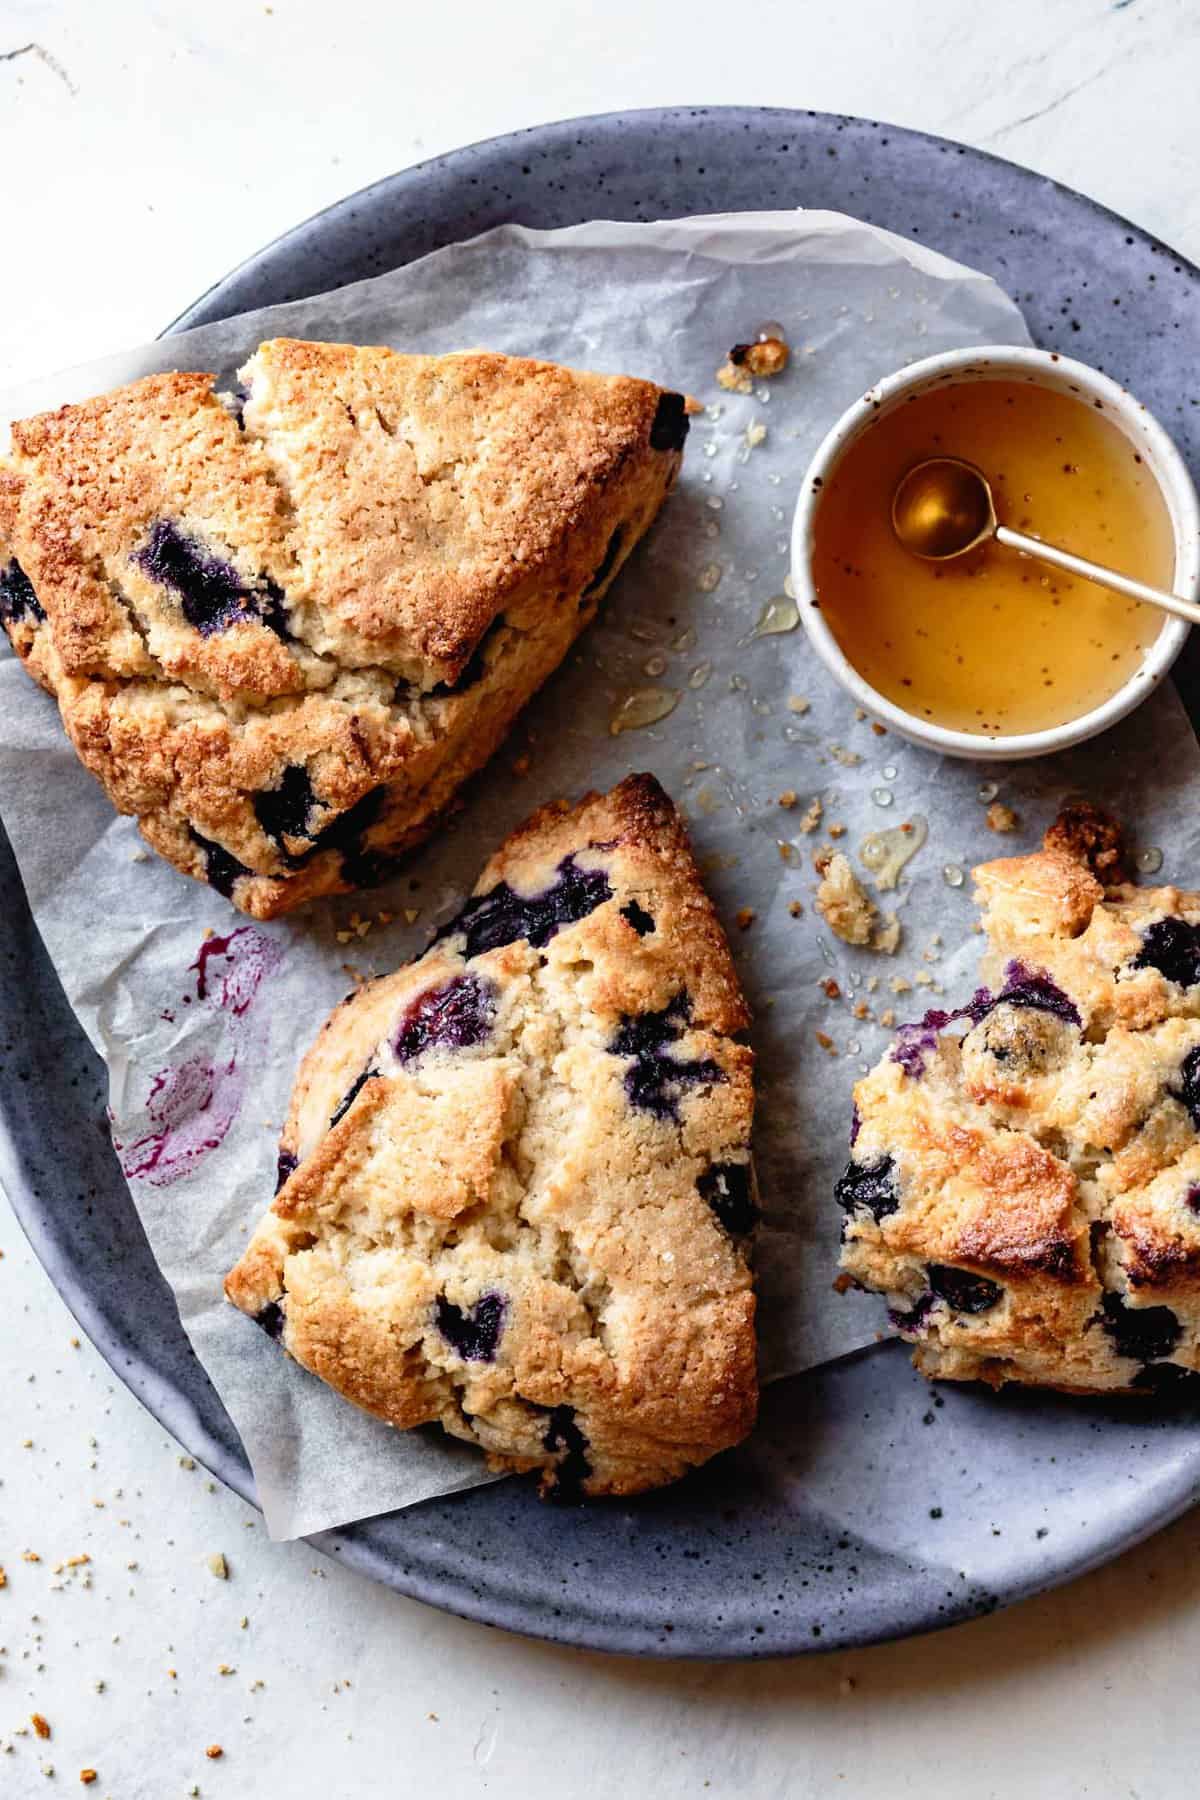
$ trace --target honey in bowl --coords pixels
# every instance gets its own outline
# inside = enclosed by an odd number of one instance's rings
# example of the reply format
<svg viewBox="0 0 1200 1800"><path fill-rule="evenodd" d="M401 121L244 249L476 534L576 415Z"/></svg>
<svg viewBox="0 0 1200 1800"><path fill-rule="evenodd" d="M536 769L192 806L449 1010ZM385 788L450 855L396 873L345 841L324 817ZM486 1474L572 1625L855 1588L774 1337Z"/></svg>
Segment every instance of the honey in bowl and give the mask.
<svg viewBox="0 0 1200 1800"><path fill-rule="evenodd" d="M843 653L871 686L906 711L943 727L992 737L1032 733L1073 721L1107 700L1133 675L1164 625L1161 612L1083 579L1059 573L992 542L949 563L926 563L901 547L891 528L891 501L898 483L917 462L944 454L978 465L991 482L999 521L1151 584L1169 589L1174 575L1175 547L1171 518L1157 483L1132 442L1089 400L1027 381L998 378L939 384L878 415L848 448L816 505L811 570L819 606Z"/></svg>

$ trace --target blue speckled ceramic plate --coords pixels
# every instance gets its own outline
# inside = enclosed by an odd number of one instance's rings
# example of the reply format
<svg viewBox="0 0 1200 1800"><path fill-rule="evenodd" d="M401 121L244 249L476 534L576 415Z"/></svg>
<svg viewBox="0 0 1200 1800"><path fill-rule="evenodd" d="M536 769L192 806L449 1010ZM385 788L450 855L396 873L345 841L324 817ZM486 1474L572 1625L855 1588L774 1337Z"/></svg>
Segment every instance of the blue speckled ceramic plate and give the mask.
<svg viewBox="0 0 1200 1800"><path fill-rule="evenodd" d="M903 1347L889 1343L769 1390L753 1441L677 1487L636 1502L547 1511L527 1486L513 1481L375 1519L318 1540L323 1549L398 1590L479 1620L588 1647L663 1655L753 1657L859 1644L959 1620L1085 1571L1170 1520L1200 1496L1200 1431L1194 1414L1153 1412L1146 1406L950 1388L936 1395L911 1372ZM1200 329L1200 271L1096 205L1022 169L946 142L863 121L787 111L689 109L602 117L547 126L459 151L382 181L287 234L213 288L176 324L180 328L367 277L506 220L551 228L598 216L636 219L795 205L840 209L926 242L992 274L1021 301L1036 342L1064 348L1120 378L1159 413L1200 475L1200 416L1189 367ZM0 837L0 903L6 923L0 966L0 1171L35 1249L84 1329L144 1404L213 1472L250 1499L251 1476L233 1427L184 1338L171 1296L152 1259L105 1133L103 1072L69 1011L29 917L9 850Z"/></svg>

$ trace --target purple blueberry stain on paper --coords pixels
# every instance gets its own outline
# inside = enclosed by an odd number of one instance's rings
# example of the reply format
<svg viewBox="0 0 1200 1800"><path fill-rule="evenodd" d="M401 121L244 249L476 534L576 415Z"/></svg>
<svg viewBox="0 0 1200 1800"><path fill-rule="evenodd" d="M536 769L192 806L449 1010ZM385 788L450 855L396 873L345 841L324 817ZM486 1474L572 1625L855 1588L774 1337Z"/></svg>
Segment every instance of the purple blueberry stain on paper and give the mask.
<svg viewBox="0 0 1200 1800"><path fill-rule="evenodd" d="M243 1082L235 1057L221 1067L199 1056L155 1074L145 1109L154 1129L129 1146L117 1145L121 1168L128 1179L147 1180L152 1186L167 1186L189 1173L202 1158L221 1145L241 1107Z"/></svg>
<svg viewBox="0 0 1200 1800"><path fill-rule="evenodd" d="M141 1180L162 1188L190 1174L201 1160L220 1147L241 1111L254 1052L259 1048L264 1032L251 1013L264 984L282 962L281 945L255 927L244 925L224 935L205 938L187 972L195 975L195 998L224 1020L223 1042L216 1056L195 1055L155 1073L144 1106L146 1128L133 1141L113 1141L124 1173L129 1180Z"/></svg>

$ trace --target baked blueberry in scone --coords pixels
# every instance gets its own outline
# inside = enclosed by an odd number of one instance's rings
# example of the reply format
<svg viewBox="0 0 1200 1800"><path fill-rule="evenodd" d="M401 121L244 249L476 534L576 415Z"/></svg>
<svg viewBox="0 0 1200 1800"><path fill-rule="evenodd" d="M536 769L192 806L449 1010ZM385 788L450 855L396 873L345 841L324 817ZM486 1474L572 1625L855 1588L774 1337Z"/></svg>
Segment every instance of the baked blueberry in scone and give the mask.
<svg viewBox="0 0 1200 1800"><path fill-rule="evenodd" d="M277 339L263 344L241 371L240 395L223 405L206 374L165 374L13 426L11 459L0 472L0 620L30 672L55 696L79 757L160 853L258 917L272 917L311 897L370 884L430 829L465 779L489 758L521 708L559 663L658 510L679 469L687 424L684 398L647 383L481 352L435 357Z"/></svg>
<svg viewBox="0 0 1200 1800"><path fill-rule="evenodd" d="M652 777L639 775L604 796L544 808L504 843L485 869L474 895L417 962L361 988L333 1012L302 1064L283 1136L276 1198L225 1285L230 1299L343 1396L401 1428L436 1421L507 1469L541 1471L544 1486L593 1494L628 1494L669 1481L746 1436L756 1413L754 1298L746 1251L756 1215L749 1149L753 1102L751 1051L739 1040L749 1020L726 943L672 804Z"/></svg>
<svg viewBox="0 0 1200 1800"><path fill-rule="evenodd" d="M1071 851L1071 835L1052 829L1041 853L987 863L974 872L988 946L980 988L966 1004L901 1028L893 1047L856 1089L851 1158L836 1188L844 1212L842 1266L849 1281L885 1293L894 1323L914 1347L915 1365L930 1377L1042 1384L1068 1390L1151 1390L1184 1382L1200 1363L1200 895L1173 888L1105 887Z"/></svg>

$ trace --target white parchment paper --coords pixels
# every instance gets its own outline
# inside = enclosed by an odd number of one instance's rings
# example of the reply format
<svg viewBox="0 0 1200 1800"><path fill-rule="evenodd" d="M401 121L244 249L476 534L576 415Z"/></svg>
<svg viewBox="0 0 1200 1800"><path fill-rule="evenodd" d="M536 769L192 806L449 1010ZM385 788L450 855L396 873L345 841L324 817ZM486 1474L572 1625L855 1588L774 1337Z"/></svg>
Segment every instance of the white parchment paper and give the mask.
<svg viewBox="0 0 1200 1800"><path fill-rule="evenodd" d="M947 886L942 869L1033 843L1064 791L1087 789L1139 821L1144 841L1193 848L1185 789L1200 769L1200 751L1171 689L1163 689L1116 733L1065 758L1000 770L944 762L873 731L807 651L802 634L752 636L768 600L783 592L791 511L806 459L837 414L879 376L920 355L975 342L1027 342L1021 315L992 282L894 236L831 214L726 215L658 225L596 223L548 234L509 226L375 280L175 337L0 395L5 419L81 398L158 369L212 369L224 384L262 338L287 334L434 352L478 346L651 378L703 397L710 409L694 423L679 491L616 585L603 613L468 796L463 813L388 887L259 927L142 850L133 821L117 818L67 746L54 708L10 657L0 663L0 808L39 927L72 1004L110 1070L113 1129L135 1202L190 1337L245 1441L272 1536L297 1536L487 1480L479 1456L434 1431L400 1434L361 1414L288 1359L222 1298L221 1281L273 1191L276 1142L298 1058L354 974L385 972L417 952L474 881L487 849L539 803L650 768L683 807L755 1010L760 1093L755 1147L766 1215L757 1253L764 1376L797 1372L871 1341L883 1323L876 1303L831 1293L839 1233L830 1188L844 1159L852 1082L888 1041L877 1015L892 1005L901 1019L934 1002L920 982L960 993L972 987L969 885ZM930 838L881 907L898 909L904 937L896 957L845 949L814 913L811 853L833 826L854 860L864 834L921 814ZM777 320L794 348L788 372L748 397L720 392L713 379L729 348ZM680 695L675 711L656 727L613 735L609 725L629 693L652 685ZM1022 832L999 840L985 828L984 779L1022 816ZM797 826L811 799L821 799L824 825L808 837ZM902 998L889 991L892 976L914 983ZM766 440L749 447L748 426L766 426Z"/></svg>

